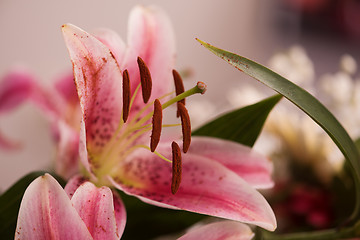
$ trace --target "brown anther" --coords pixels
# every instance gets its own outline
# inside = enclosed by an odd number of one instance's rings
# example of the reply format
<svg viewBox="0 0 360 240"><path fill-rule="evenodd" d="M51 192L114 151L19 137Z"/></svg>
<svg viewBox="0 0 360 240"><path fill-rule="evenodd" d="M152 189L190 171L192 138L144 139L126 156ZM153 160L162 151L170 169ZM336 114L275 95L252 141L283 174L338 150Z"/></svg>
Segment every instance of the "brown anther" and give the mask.
<svg viewBox="0 0 360 240"><path fill-rule="evenodd" d="M185 91L184 88L183 81L179 73L175 70L172 71L174 80L176 96L184 92ZM185 106L185 99L183 99L178 102L180 102L184 104ZM177 112L177 117L181 116L179 114L179 109Z"/></svg>
<svg viewBox="0 0 360 240"><path fill-rule="evenodd" d="M159 100L157 98L154 102L154 112L152 120L152 132L150 146L151 152L154 152L159 142L161 133L162 125L162 106Z"/></svg>
<svg viewBox="0 0 360 240"><path fill-rule="evenodd" d="M183 140L183 151L185 154L188 150L190 146L191 140L191 127L190 118L187 110L185 107L185 105L180 102L178 102L177 105L178 109L181 119L182 128Z"/></svg>
<svg viewBox="0 0 360 240"><path fill-rule="evenodd" d="M123 121L126 122L129 115L130 99L130 82L128 70L126 68L123 73Z"/></svg>
<svg viewBox="0 0 360 240"><path fill-rule="evenodd" d="M176 194L176 193L178 190L181 182L182 174L182 165L181 152L180 148L176 142L172 142L172 146L171 144L172 150L172 177L171 190L172 194Z"/></svg>
<svg viewBox="0 0 360 240"><path fill-rule="evenodd" d="M147 103L151 95L152 87L152 81L150 72L147 66L143 60L139 57L138 56L137 61L140 73L141 86L142 90L142 94L144 103Z"/></svg>

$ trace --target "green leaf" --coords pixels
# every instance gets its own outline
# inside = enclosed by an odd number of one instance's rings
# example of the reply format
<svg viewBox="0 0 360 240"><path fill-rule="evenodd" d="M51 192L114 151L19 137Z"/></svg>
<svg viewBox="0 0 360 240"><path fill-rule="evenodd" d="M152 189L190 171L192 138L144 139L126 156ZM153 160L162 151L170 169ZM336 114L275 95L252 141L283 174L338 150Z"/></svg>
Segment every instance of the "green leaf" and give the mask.
<svg viewBox="0 0 360 240"><path fill-rule="evenodd" d="M40 176L44 175L47 172L39 171L37 172L33 172L25 176L18 181L5 192L0 196L0 233L1 239L13 239L14 237L16 226L17 218L21 201L24 193L29 184L35 179ZM54 176L59 182L61 184L64 186L64 181L58 177Z"/></svg>
<svg viewBox="0 0 360 240"><path fill-rule="evenodd" d="M281 95L275 95L252 105L244 107L223 115L216 119L208 123L196 130L192 132L192 135L207 136L230 140L252 147L260 133L269 113L282 97Z"/></svg>
<svg viewBox="0 0 360 240"><path fill-rule="evenodd" d="M322 127L332 139L342 152L351 165L357 191L357 197L356 206L352 216L352 220L359 216L360 204L360 155L354 143L346 131L333 115L314 97L309 93L303 89L281 76L267 68L255 62L227 51L215 47L200 40L198 40L202 45L216 55L220 57L239 70L254 78L282 95L296 105Z"/></svg>

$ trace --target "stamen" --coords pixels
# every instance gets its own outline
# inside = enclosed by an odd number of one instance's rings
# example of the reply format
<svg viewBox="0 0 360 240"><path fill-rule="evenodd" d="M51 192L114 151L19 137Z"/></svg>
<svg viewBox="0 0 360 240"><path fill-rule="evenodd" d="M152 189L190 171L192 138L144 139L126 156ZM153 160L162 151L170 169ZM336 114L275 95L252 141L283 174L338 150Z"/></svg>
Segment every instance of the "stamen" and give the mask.
<svg viewBox="0 0 360 240"><path fill-rule="evenodd" d="M178 190L181 182L182 172L182 165L181 152L179 147L177 143L173 141L171 146L172 148L172 177L171 190L172 194L176 194L176 193Z"/></svg>
<svg viewBox="0 0 360 240"><path fill-rule="evenodd" d="M134 145L138 138L152 130L156 131L152 135L153 141L160 138L156 137L156 133L161 133L161 127L175 126L177 124L165 125L157 127L153 130L152 123L148 124L149 120L154 117L154 110L143 116L145 112L149 108L154 104L155 100L154 101L150 101L140 110L128 121L125 124L122 118L117 129L109 144L107 145L105 151L100 156L96 156L97 162L103 162L101 168L97 170L97 175L102 176L113 166L117 164L119 155L123 159L135 149L139 147L138 145ZM179 104L179 110L181 121L183 136L183 150L185 154L190 146L191 138L191 128L190 121L185 105L178 101L197 93L203 93L206 89L206 85L200 82L194 87L178 95L162 104L161 109L165 109L174 103ZM130 102L129 111L130 111L133 103L142 84L140 82L131 97ZM174 91L163 96L157 99L162 99L174 93ZM155 151L157 144L153 144L153 148ZM146 146L147 149L151 150L150 146ZM156 151L152 153L159 155ZM162 157L165 160L171 162L171 161Z"/></svg>
<svg viewBox="0 0 360 240"><path fill-rule="evenodd" d="M172 71L174 80L176 95L178 95L184 92L184 87L182 79L179 73L175 70ZM183 103L185 106L185 98L179 101L179 102ZM181 116L179 114L179 110L177 110L177 117Z"/></svg>
<svg viewBox="0 0 360 240"><path fill-rule="evenodd" d="M124 123L126 122L129 115L130 105L130 83L128 70L126 68L123 73L123 119Z"/></svg>
<svg viewBox="0 0 360 240"><path fill-rule="evenodd" d="M140 77L142 90L142 94L144 103L147 103L151 95L152 85L152 81L150 72L144 61L139 57L138 56L137 61L140 73Z"/></svg>
<svg viewBox="0 0 360 240"><path fill-rule="evenodd" d="M182 128L183 140L183 151L185 154L188 150L190 146L191 140L191 125L189 115L187 110L184 105L180 102L178 102L177 105L181 119Z"/></svg>
<svg viewBox="0 0 360 240"><path fill-rule="evenodd" d="M146 110L148 110L149 107L153 106L153 104L155 100L152 100L154 101L148 103L139 111L137 113L133 118L130 124L137 122L136 125L141 125L148 121L148 120L152 118L153 114L153 112L149 112L144 118L143 116L141 120L139 120L140 118ZM169 93L164 95L158 98L160 100L165 98L174 93L172 92Z"/></svg>
<svg viewBox="0 0 360 240"><path fill-rule="evenodd" d="M159 142L161 133L162 125L162 107L160 102L157 98L154 102L154 112L152 122L152 130L150 146L151 152L154 152Z"/></svg>
<svg viewBox="0 0 360 240"><path fill-rule="evenodd" d="M178 95L184 92L184 88L183 81L179 73L175 70L172 71L174 80L176 95ZM185 106L185 99L183 99L181 100L179 101L182 102Z"/></svg>
<svg viewBox="0 0 360 240"><path fill-rule="evenodd" d="M162 125L163 129L165 127L177 127L182 125L180 124L164 124Z"/></svg>

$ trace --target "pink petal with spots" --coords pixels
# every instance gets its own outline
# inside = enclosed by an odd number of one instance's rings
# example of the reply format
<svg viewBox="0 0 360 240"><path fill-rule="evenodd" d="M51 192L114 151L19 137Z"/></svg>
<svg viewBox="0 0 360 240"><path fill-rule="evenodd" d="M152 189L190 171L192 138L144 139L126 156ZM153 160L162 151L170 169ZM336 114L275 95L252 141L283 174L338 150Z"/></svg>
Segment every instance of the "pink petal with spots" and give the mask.
<svg viewBox="0 0 360 240"><path fill-rule="evenodd" d="M190 155L197 155L209 158L218 162L237 174L255 188L271 188L274 184L271 178L273 167L272 162L267 158L255 152L250 148L240 144L230 141L214 138L193 136L190 148L187 154Z"/></svg>
<svg viewBox="0 0 360 240"><path fill-rule="evenodd" d="M149 203L164 207L176 208L247 223L254 224L269 230L274 230L276 227L276 220L273 211L263 196L235 173L224 166L220 163L209 158L196 155L183 154L182 159L182 180L178 192L174 195L171 194L171 180L172 172L170 163L166 162L155 155L146 150L139 149L130 156L123 163L121 171L118 176L113 176L113 185L131 195L134 195ZM170 144L160 144L156 150L171 160L171 153Z"/></svg>
<svg viewBox="0 0 360 240"><path fill-rule="evenodd" d="M112 30L108 29L97 29L91 32L93 36L94 36L104 44L108 47L115 57L116 60L119 64L123 62L124 60L125 55L126 51L126 46L124 42L117 33Z"/></svg>
<svg viewBox="0 0 360 240"><path fill-rule="evenodd" d="M86 226L75 209L72 205L70 200L58 182L49 174L45 174L44 176L39 177L32 182L26 190L22 200L19 212L15 236L15 239L32 239L36 240L41 239L54 239L58 240L63 239L75 240L80 239L93 239L90 234Z"/></svg>
<svg viewBox="0 0 360 240"><path fill-rule="evenodd" d="M122 99L122 76L117 63L113 55L106 46L93 36L82 30L69 24L62 27L63 34L73 65L74 74L85 126L85 135L80 133L80 137L86 137L85 141L89 159L91 163L95 156L101 153L104 147L112 137L121 119Z"/></svg>
<svg viewBox="0 0 360 240"><path fill-rule="evenodd" d="M121 236L124 231L126 223L126 219L127 215L126 214L126 210L124 205L119 195L116 191L112 190L113 196L114 207L115 215L117 226L118 232Z"/></svg>
<svg viewBox="0 0 360 240"><path fill-rule="evenodd" d="M64 189L66 193L69 197L71 199L75 192L79 187L82 184L88 180L84 178L85 177L79 175L75 175L70 179L69 180L66 185Z"/></svg>
<svg viewBox="0 0 360 240"><path fill-rule="evenodd" d="M126 220L126 215L121 213L125 213L125 209L119 198L113 195L111 190L107 187L96 188L91 182L85 182L76 190L71 200L71 201L86 225L95 240L112 239L120 239L124 228L118 230L118 228L122 223L117 224L117 220L124 223ZM114 207L114 197L116 198L116 202L121 205L117 207L117 211L122 217L117 219Z"/></svg>
<svg viewBox="0 0 360 240"><path fill-rule="evenodd" d="M121 69L128 69L131 83L131 90L133 93L140 82L139 71L137 63L137 57L140 56L148 66L153 80L152 91L150 101L161 96L170 91L173 82L172 75L172 70L175 64L175 38L170 21L163 11L155 7L149 7L137 6L131 11L128 26L128 50L124 62L119 63ZM141 93L139 93L136 98L132 109L136 111L137 108L143 104Z"/></svg>
<svg viewBox="0 0 360 240"><path fill-rule="evenodd" d="M250 240L254 237L254 233L251 231L250 227L244 224L238 222L230 221L220 221L222 222L217 222L197 227L191 229L183 236L177 239L180 240L197 240L201 239L212 240Z"/></svg>

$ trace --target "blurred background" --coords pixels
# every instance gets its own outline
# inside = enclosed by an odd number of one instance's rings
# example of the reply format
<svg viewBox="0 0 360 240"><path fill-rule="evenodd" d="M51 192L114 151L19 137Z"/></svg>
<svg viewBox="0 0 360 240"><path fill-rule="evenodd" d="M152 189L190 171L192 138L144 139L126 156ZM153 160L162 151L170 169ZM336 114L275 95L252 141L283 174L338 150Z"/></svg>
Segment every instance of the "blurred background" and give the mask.
<svg viewBox="0 0 360 240"><path fill-rule="evenodd" d="M266 65L273 54L286 49L295 44L302 46L314 63L316 76L337 71L340 57L346 53L351 54L358 63L360 58L360 1L356 0L235 0L213 1L206 0L188 1L179 1L157 0L150 1L126 0L108 1L90 0L70 0L56 1L34 0L30 1L20 0L0 0L0 77L15 65L24 66L31 70L43 84L50 86L59 77L71 69L71 65L60 30L61 24L72 23L88 31L101 27L110 28L118 32L122 38L126 40L127 28L127 20L130 9L136 4L154 4L163 8L168 14L173 24L177 42L177 69L190 71L188 82L204 81L209 87L205 96L213 105L220 106L225 101L227 92L232 88L247 83L254 84L258 89L262 87L205 50L195 39L196 37L219 47L239 54ZM25 104L10 113L0 117L0 129L5 136L22 143L22 148L16 152L0 150L0 190L4 190L26 173L49 167L54 158L55 148L50 135L49 124L42 114L31 104Z"/></svg>

